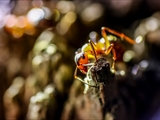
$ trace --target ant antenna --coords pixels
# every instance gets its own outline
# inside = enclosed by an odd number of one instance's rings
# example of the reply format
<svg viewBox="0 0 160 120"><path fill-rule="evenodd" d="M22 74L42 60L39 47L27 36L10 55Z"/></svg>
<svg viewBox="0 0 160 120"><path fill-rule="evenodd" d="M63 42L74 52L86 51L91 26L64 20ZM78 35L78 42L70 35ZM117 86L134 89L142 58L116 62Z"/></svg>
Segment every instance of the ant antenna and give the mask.
<svg viewBox="0 0 160 120"><path fill-rule="evenodd" d="M94 53L94 55L97 62L97 58L95 50L93 45L95 45L93 41L91 40L89 40L89 42L91 46Z"/></svg>

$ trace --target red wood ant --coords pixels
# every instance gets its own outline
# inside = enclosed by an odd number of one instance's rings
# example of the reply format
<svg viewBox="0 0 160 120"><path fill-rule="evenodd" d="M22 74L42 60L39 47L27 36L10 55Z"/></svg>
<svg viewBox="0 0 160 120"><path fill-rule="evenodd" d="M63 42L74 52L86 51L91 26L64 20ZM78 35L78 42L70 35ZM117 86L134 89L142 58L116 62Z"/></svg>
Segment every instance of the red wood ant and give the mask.
<svg viewBox="0 0 160 120"><path fill-rule="evenodd" d="M80 52L76 52L75 58L75 62L77 66L76 69L79 68L79 69L82 73L86 74L88 70L88 66L93 65L93 63L89 63L89 59L93 58L93 59L97 60L102 55L108 55L112 50L113 56L113 62L111 67L113 72L116 70L114 69L116 57L116 52L114 48L114 44L112 42L111 45L107 37L106 31L121 38L122 39L124 39L130 43L133 44L136 42L122 33L120 33L116 31L106 27L102 27L101 30L102 37L104 38L104 41L100 41L100 40L96 43L95 43L91 40L88 41L90 42L82 46L81 50ZM76 78L77 78L76 73L76 71L74 75L75 77Z"/></svg>
<svg viewBox="0 0 160 120"><path fill-rule="evenodd" d="M75 70L74 77L85 84L84 93L86 93L90 90L90 86L91 87L97 88L93 90L97 90L99 91L97 95L99 96L101 104L105 108L107 101L105 95L108 95L113 98L116 96L116 92L115 94L113 90L111 93L109 89L113 88L117 85L114 82L114 76L115 70L114 65L115 67L116 53L113 42L111 45L108 39L105 31L107 31L121 38L122 39L124 39L130 43L134 45L135 41L126 36L122 33L119 33L115 31L105 27L102 27L101 31L103 36L104 40L103 42L99 40L97 43L95 43L91 40L88 41L90 42L82 46L81 51L76 53L75 57L75 61L77 66ZM111 51L113 55L112 60L113 58L113 61L111 68L109 63L106 58L107 57L103 57L103 55L108 55ZM77 76L77 67L82 73L86 74L86 77L83 79ZM89 60L93 58L95 60L92 62Z"/></svg>

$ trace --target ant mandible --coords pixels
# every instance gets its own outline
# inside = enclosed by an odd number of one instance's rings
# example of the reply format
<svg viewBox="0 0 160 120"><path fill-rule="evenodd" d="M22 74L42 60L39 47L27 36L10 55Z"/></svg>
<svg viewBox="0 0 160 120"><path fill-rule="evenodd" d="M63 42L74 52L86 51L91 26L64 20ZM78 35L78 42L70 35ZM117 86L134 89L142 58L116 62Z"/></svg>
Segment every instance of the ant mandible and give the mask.
<svg viewBox="0 0 160 120"><path fill-rule="evenodd" d="M106 54L104 55L108 55L112 50L113 56L113 60L112 67L111 67L113 72L116 70L114 69L116 57L116 52L114 48L114 44L112 42L111 45L107 37L106 31L121 38L122 39L124 39L130 43L133 44L136 42L122 33L120 33L116 31L106 27L102 27L101 30L102 38L103 36L104 40L103 45L100 40L96 43L95 43L91 40L88 41L90 42L82 46L81 50L80 52L76 52L75 58L75 62L77 66L76 69L76 71L77 71L77 67L82 73L86 74L88 70L88 66L93 65L93 63L89 63L89 59L91 58L95 58L96 61L100 56ZM75 71L74 77L77 78L76 74L77 72L76 73Z"/></svg>

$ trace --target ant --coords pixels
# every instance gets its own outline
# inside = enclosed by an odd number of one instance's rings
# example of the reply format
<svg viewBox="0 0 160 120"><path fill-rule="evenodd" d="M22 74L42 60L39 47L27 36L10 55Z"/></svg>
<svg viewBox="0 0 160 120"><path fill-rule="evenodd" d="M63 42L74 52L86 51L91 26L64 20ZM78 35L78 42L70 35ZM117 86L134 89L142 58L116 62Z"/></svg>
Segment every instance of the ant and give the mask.
<svg viewBox="0 0 160 120"><path fill-rule="evenodd" d="M76 52L75 59L76 64L77 66L74 73L74 77L85 84L84 93L86 93L89 91L90 87L93 87L99 90L99 97L100 95L102 105L104 106L106 102L105 95L106 87L103 86L114 86L113 79L113 78L115 71L115 67L114 69L116 58L116 52L114 48L114 44L112 42L111 45L108 39L105 31L107 31L121 38L122 39L124 39L130 43L133 44L136 42L130 38L126 36L122 33L119 33L113 30L106 27L102 27L101 32L104 39L104 42L99 41L96 43L95 43L91 40L88 41L90 42L82 46L81 50ZM103 57L103 55L107 55L111 53L112 51L113 57L112 56L113 62L111 66L105 57ZM77 69L80 69L81 72L87 75L86 76L83 80L77 76ZM96 60L93 62L91 62L88 60L92 59L92 58ZM91 67L88 67L89 66Z"/></svg>
<svg viewBox="0 0 160 120"><path fill-rule="evenodd" d="M113 55L112 60L113 58L113 62L111 68L112 73L116 72L115 71L115 70L116 52L114 48L114 44L112 42L111 45L107 37L106 31L119 37L122 39L124 39L130 43L133 44L136 42L122 33L120 33L116 31L106 27L102 27L101 30L102 37L104 38L104 41L99 41L96 43L95 43L91 40L88 41L90 42L82 46L81 51L77 51L75 57L75 62L77 66L75 70L74 77L79 80L85 84L87 85L85 86L96 87L97 89L98 85L96 81L92 81L92 77L91 77L90 72L91 68L93 68L94 63L88 61L93 58L94 59L97 61L98 59L102 57L102 55L108 55L112 50ZM86 74L86 76L84 80L83 80L77 76L77 67L82 73ZM88 66L92 66L88 68Z"/></svg>
<svg viewBox="0 0 160 120"><path fill-rule="evenodd" d="M136 42L122 33L120 33L116 31L106 27L102 27L101 30L102 38L103 36L104 40L103 42L101 41L97 41L99 42L95 43L91 40L88 41L90 42L82 46L81 51L77 51L75 57L75 62L77 66L76 69L78 68L79 68L79 69L82 73L87 74L88 69L88 65L89 66L93 65L93 63L89 63L89 59L94 58L97 62L97 59L103 55L108 55L112 50L113 56L113 60L112 67L111 67L113 72L116 70L114 69L116 57L116 52L114 48L114 44L112 42L111 45L107 37L106 31L121 38L122 39L124 39L130 43L133 44ZM75 72L74 77L78 79L78 77L76 75L77 72ZM74 70L76 71L78 70Z"/></svg>

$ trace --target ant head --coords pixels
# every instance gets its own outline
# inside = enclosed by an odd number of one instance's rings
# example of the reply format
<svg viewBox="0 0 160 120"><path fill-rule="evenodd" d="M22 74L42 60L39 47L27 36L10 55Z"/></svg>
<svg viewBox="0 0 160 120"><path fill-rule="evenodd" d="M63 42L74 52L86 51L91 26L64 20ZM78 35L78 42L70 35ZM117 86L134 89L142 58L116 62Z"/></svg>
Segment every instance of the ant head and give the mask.
<svg viewBox="0 0 160 120"><path fill-rule="evenodd" d="M88 55L86 53L82 52L81 53L77 53L75 56L75 59L74 59L77 66L80 70L82 73L86 73L87 71L87 66L83 66L84 64L88 64Z"/></svg>
<svg viewBox="0 0 160 120"><path fill-rule="evenodd" d="M81 53L77 53L75 56L75 60L74 58L76 64L79 65L83 64L87 64L88 62L88 55L86 53L82 52Z"/></svg>

